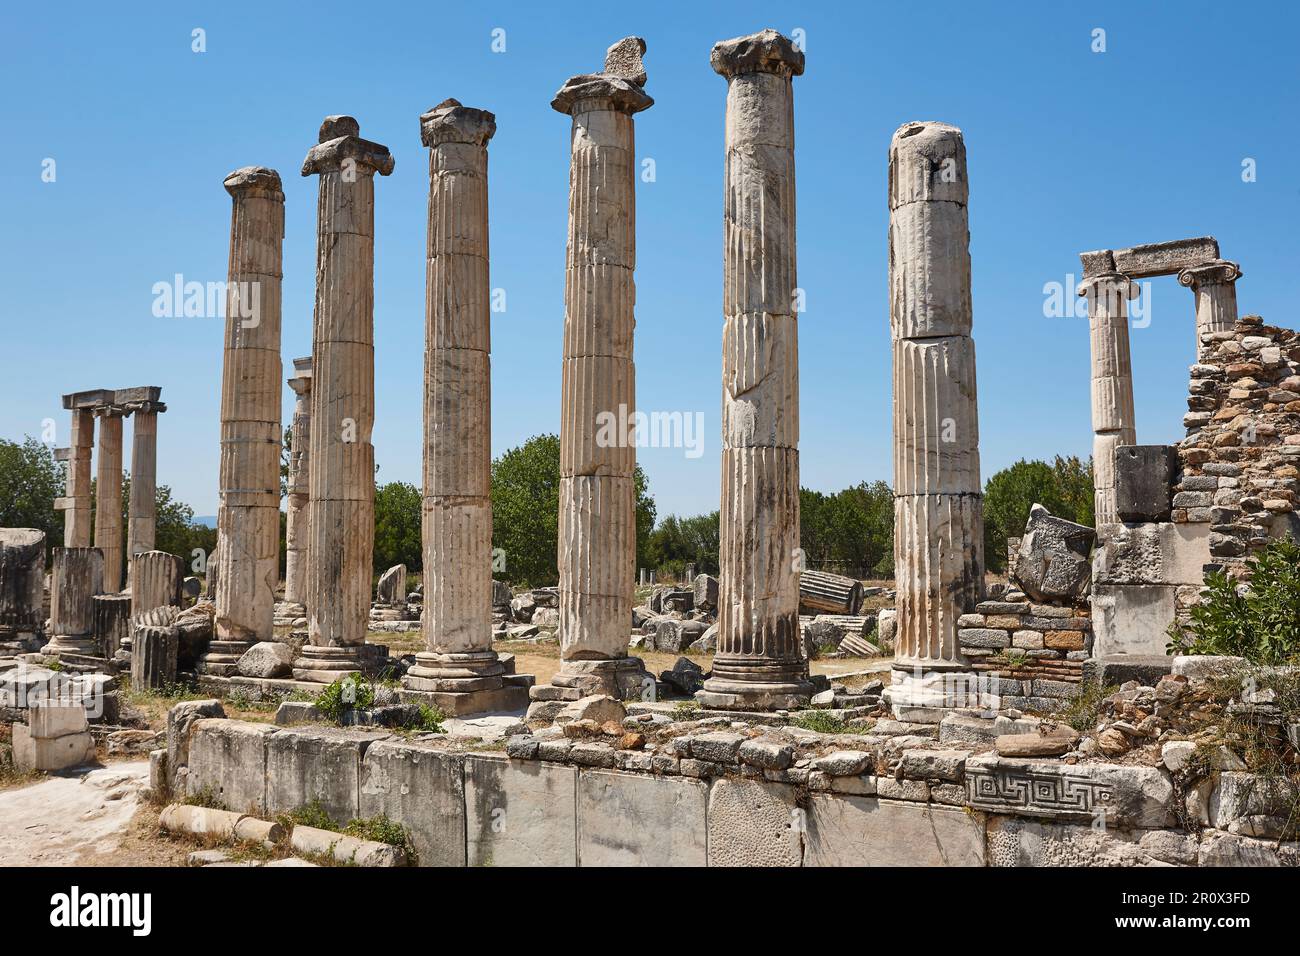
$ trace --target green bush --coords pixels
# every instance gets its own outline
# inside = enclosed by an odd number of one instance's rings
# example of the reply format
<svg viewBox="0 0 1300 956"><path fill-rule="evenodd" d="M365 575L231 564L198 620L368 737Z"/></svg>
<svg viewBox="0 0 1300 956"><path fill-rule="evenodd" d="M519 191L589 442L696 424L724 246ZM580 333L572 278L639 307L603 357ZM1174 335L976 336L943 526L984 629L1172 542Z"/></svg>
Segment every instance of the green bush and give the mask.
<svg viewBox="0 0 1300 956"><path fill-rule="evenodd" d="M1300 547L1295 540L1287 538L1273 541L1246 562L1249 573L1249 584L1241 588L1221 572L1214 572L1206 577L1206 588L1200 603L1191 609L1189 623L1184 627L1176 622L1169 628L1168 654L1226 655L1239 656L1257 664L1279 664L1293 661L1300 657Z"/></svg>
<svg viewBox="0 0 1300 956"><path fill-rule="evenodd" d="M361 675L352 675L334 681L319 693L314 702L317 709L329 720L335 723L342 723L345 715L354 709L364 709L374 705L374 686Z"/></svg>

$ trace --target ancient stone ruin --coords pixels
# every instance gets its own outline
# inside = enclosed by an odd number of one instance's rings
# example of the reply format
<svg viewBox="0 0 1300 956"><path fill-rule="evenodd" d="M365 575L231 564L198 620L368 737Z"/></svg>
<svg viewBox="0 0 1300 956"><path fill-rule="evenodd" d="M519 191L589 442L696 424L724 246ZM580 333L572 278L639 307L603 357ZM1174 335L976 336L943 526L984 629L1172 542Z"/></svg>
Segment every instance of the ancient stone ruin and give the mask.
<svg viewBox="0 0 1300 956"><path fill-rule="evenodd" d="M570 76L550 103L571 122L562 345L558 557L554 586L514 587L493 566L489 160L495 114L448 97L418 117L428 161L420 567L375 567L375 180L396 168L390 148L363 138L353 116L327 115L300 172L317 177L315 302L311 354L282 367L281 288L287 199L275 169L247 165L224 178L232 206L221 378L218 540L202 590L181 556L156 549L158 387L87 390L62 396L72 416L62 546L49 551L42 531L0 528L0 710L13 727L7 750L21 772L65 771L111 753L147 754L162 841L209 840L188 862L230 862L226 851L257 846L269 865L693 865L1193 866L1300 864L1300 780L1259 764L1261 748L1289 769L1300 759L1300 727L1286 688L1296 671L1177 644L1217 571L1249 593L1254 557L1284 536L1300 537L1300 333L1237 314L1239 269L1210 237L1082 253L1090 341L1095 527L1067 520L1036 504L1009 550L1008 580L986 575L966 133L941 121L904 122L887 145L889 328L893 359L893 586L811 568L801 547L794 83L806 70L803 45L771 29L715 43L708 63L726 82L723 170L721 487L718 573L636 571L636 438L601 426L635 412L636 119L648 107L645 40L629 36L608 47L601 71ZM1183 440L1173 447L1138 443L1127 318L1136 280L1171 276L1193 292L1196 347ZM285 577L278 574L284 384L295 394L286 483ZM129 513L122 517L123 417L133 418ZM382 821L390 841L340 832L359 821ZM166 698L164 729L132 707ZM237 297L256 287L254 315Z"/></svg>

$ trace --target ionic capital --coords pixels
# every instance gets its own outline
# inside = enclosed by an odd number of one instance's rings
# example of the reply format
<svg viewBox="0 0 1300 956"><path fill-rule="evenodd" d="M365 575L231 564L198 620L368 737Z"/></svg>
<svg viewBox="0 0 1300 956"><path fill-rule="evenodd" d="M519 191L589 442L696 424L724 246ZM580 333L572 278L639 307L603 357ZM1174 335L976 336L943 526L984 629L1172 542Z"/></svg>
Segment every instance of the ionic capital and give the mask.
<svg viewBox="0 0 1300 956"><path fill-rule="evenodd" d="M722 41L715 44L710 55L710 63L714 71L730 80L736 76L753 73L768 73L788 77L801 75L804 70L805 55L790 39L771 29L766 29L754 34Z"/></svg>
<svg viewBox="0 0 1300 956"><path fill-rule="evenodd" d="M1077 294L1081 297L1094 297L1103 296L1108 298L1122 296L1123 299L1133 299L1137 297L1140 291L1138 285L1127 276L1119 273L1106 273L1085 278L1077 287Z"/></svg>
<svg viewBox="0 0 1300 956"><path fill-rule="evenodd" d="M302 176L337 171L350 161L356 170L367 176L376 172L386 176L392 173L394 166L394 159L386 146L359 137L359 124L352 116L327 116L321 125L318 145L309 150L301 170Z"/></svg>
<svg viewBox="0 0 1300 956"><path fill-rule="evenodd" d="M114 404L105 404L97 406L93 409L94 415L101 418L119 418L123 417L129 413L125 406Z"/></svg>
<svg viewBox="0 0 1300 956"><path fill-rule="evenodd" d="M654 100L632 81L619 76L606 73L572 76L556 94L551 103L552 108L559 112L572 115L578 112L593 110L604 110L619 111L631 115L647 109L654 104Z"/></svg>
<svg viewBox="0 0 1300 956"><path fill-rule="evenodd" d="M1195 291L1203 287L1234 282L1243 274L1238 263L1220 259L1181 270L1178 274L1179 283Z"/></svg>
<svg viewBox="0 0 1300 956"><path fill-rule="evenodd" d="M232 197L249 196L262 196L284 202L281 178L275 170L259 166L247 166L234 171L227 176L222 184Z"/></svg>
<svg viewBox="0 0 1300 956"><path fill-rule="evenodd" d="M420 116L421 142L429 148L445 143L458 143L485 146L496 132L495 116L492 112L464 106L454 98L449 98Z"/></svg>
<svg viewBox="0 0 1300 956"><path fill-rule="evenodd" d="M168 408L164 402L144 401L125 403L122 407L126 414L157 414L165 412Z"/></svg>

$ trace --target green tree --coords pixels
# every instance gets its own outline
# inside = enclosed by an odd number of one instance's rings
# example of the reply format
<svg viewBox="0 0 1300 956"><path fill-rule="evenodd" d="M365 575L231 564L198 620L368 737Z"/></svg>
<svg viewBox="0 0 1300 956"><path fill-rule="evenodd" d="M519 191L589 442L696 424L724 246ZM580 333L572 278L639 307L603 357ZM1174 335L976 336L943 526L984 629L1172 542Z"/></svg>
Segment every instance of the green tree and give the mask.
<svg viewBox="0 0 1300 956"><path fill-rule="evenodd" d="M992 476L986 484L984 494L985 560L989 571L1001 571L1006 569L1006 538L1022 535L1032 504L1039 503L1056 516L1091 526L1093 522L1093 475L1091 462L1085 464L1077 457L1057 457L1053 463L1022 460Z"/></svg>
<svg viewBox="0 0 1300 956"><path fill-rule="evenodd" d="M422 571L421 517L422 511L422 492L412 484L398 481L377 486L375 494L375 525L373 566L377 574L396 564L406 564L410 574Z"/></svg>
<svg viewBox="0 0 1300 956"><path fill-rule="evenodd" d="M831 494L800 488L800 544L809 568L836 572L855 577L893 574L893 493L887 482L878 481L873 483L864 482Z"/></svg>
<svg viewBox="0 0 1300 956"><path fill-rule="evenodd" d="M684 518L670 515L657 524L648 537L642 566L654 568L659 577L667 579L680 575L688 564L695 564L697 573L719 574L720 513L715 511L708 514Z"/></svg>
<svg viewBox="0 0 1300 956"><path fill-rule="evenodd" d="M560 467L560 441L554 433L531 437L521 446L508 450L492 462L491 495L493 511L493 547L504 553L505 567L496 571L495 577L528 587L556 584L557 574ZM638 465L634 475L638 561L642 560L655 517L655 506L644 471Z"/></svg>
<svg viewBox="0 0 1300 956"><path fill-rule="evenodd" d="M51 449L31 436L25 436L22 443L0 439L0 527L21 527L42 530L46 535L47 547L61 546L63 538L63 514L54 507L55 499L63 496L66 486L66 464L55 461Z"/></svg>

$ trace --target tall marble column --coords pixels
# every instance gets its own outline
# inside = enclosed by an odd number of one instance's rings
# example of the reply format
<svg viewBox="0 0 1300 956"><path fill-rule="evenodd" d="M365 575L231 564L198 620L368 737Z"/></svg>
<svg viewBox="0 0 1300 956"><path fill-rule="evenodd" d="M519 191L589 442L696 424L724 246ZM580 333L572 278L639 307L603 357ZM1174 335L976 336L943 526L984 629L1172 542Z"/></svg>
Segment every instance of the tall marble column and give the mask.
<svg viewBox="0 0 1300 956"><path fill-rule="evenodd" d="M70 444L66 450L60 448L56 455L67 462L65 497L56 500L55 507L64 512L64 546L68 548L84 548L92 545L92 485L91 476L95 427L93 408L77 404L75 395L64 396L64 406L71 410Z"/></svg>
<svg viewBox="0 0 1300 956"><path fill-rule="evenodd" d="M312 364L309 356L294 360L295 375L286 382L297 395L290 433L289 475L287 480L285 601L305 606L306 600L309 553L309 502Z"/></svg>
<svg viewBox="0 0 1300 956"><path fill-rule="evenodd" d="M52 556L50 618L51 641L42 648L42 653L100 656L99 644L94 633L93 597L104 592L104 558L99 548L53 548Z"/></svg>
<svg viewBox="0 0 1300 956"><path fill-rule="evenodd" d="M718 637L711 677L695 697L706 706L739 709L787 708L807 703L812 691L799 629L799 458L796 227L792 77L803 74L804 56L789 39L771 30L717 43L709 62L728 81L724 179L724 286L721 528Z"/></svg>
<svg viewBox="0 0 1300 956"><path fill-rule="evenodd" d="M558 564L561 668L549 687L532 688L534 700L565 699L597 691L624 697L642 681L643 664L629 655L635 550L635 438L599 426L611 416L627 421L635 409L633 350L635 287L635 145L633 116L654 104L642 88L647 79L641 61L645 42L632 36L609 48L603 72L571 77L552 99L552 108L571 117L571 151L561 407L561 462Z"/></svg>
<svg viewBox="0 0 1300 956"><path fill-rule="evenodd" d="M145 401L131 404L128 408L132 416L132 459L130 493L128 511L128 556L133 559L134 555L154 550L156 535L157 415L167 409L162 402Z"/></svg>
<svg viewBox="0 0 1300 956"><path fill-rule="evenodd" d="M374 451L370 440L374 421L374 176L391 174L395 164L388 148L359 137L359 123L350 116L328 116L321 125L318 145L309 150L301 174L318 176L316 300L313 335L313 374L309 488L308 639L294 665L295 678L328 682L358 671L370 605L374 527Z"/></svg>
<svg viewBox="0 0 1300 956"><path fill-rule="evenodd" d="M122 497L123 469L122 422L124 410L115 404L107 404L95 408L95 415L99 418L96 478L94 546L103 553L103 587L106 593L116 593L123 588L123 516Z"/></svg>
<svg viewBox="0 0 1300 956"><path fill-rule="evenodd" d="M889 700L894 707L941 708L959 705L966 688L944 675L967 667L958 642L958 618L982 599L984 570L975 350L972 337L971 272L969 248L967 160L962 131L938 122L913 122L900 127L891 140L889 162L890 313L893 354L895 557L898 614L894 674Z"/></svg>
<svg viewBox="0 0 1300 956"><path fill-rule="evenodd" d="M1216 260L1182 270L1177 276L1180 284L1191 289L1194 293L1197 337L1197 361L1201 361L1207 349L1201 337L1208 333L1232 331L1237 321L1238 313L1235 282L1243 274L1238 264L1225 260Z"/></svg>
<svg viewBox="0 0 1300 956"><path fill-rule="evenodd" d="M490 338L487 146L496 129L494 114L447 100L420 116L421 140L430 150L427 245L422 529L424 590L423 631L426 645L402 681L407 690L424 693L446 713L458 714L519 708L527 701L527 687L505 684L506 669L491 646L492 564L492 513L490 495Z"/></svg>
<svg viewBox="0 0 1300 956"><path fill-rule="evenodd" d="M215 637L198 666L204 673L226 675L234 672L239 658L253 643L272 640L274 593L278 578L279 514L279 467L281 444L281 301L284 194L278 172L264 167L245 167L228 174L223 184L233 200L221 400L221 448L219 480L217 569L219 582L215 603Z"/></svg>
<svg viewBox="0 0 1300 956"><path fill-rule="evenodd" d="M1089 276L1085 271L1085 278L1079 285L1078 294L1086 297L1090 327L1092 421L1094 433L1093 456L1094 480L1094 523L1096 527L1119 521L1115 493L1114 454L1118 446L1136 444L1135 419L1127 310L1127 301L1138 295L1138 286L1126 276L1116 272L1104 272Z"/></svg>

